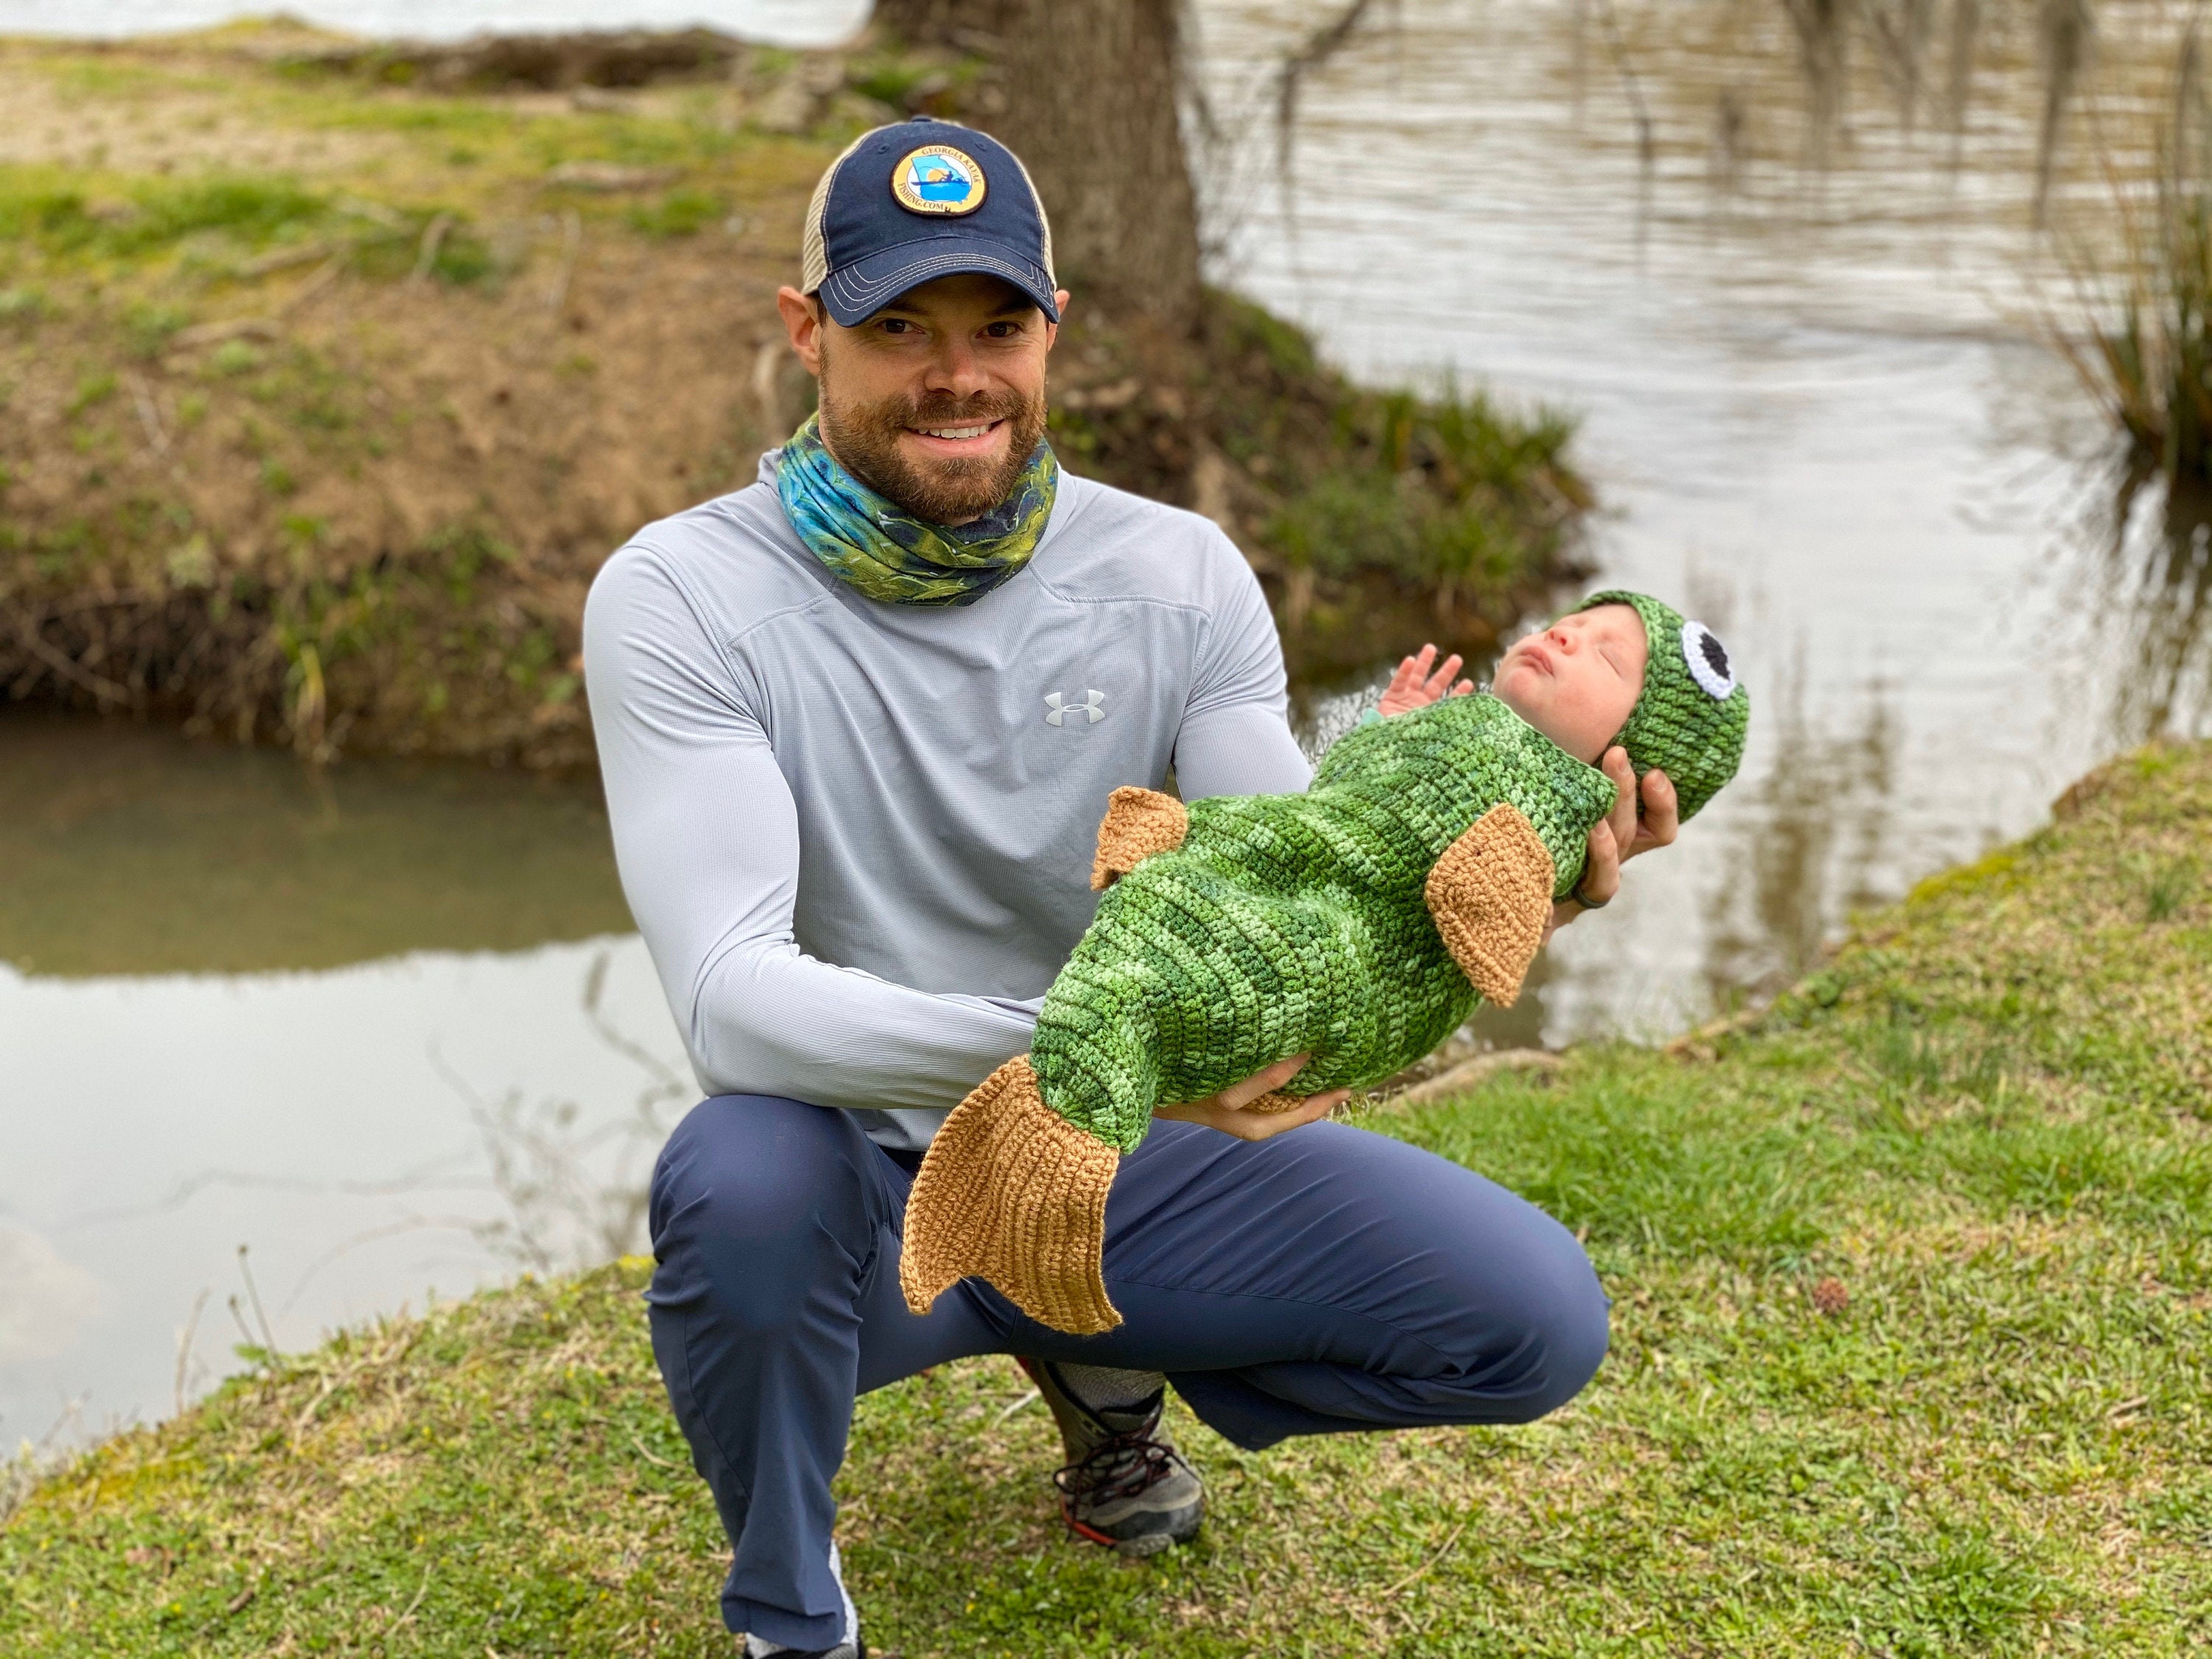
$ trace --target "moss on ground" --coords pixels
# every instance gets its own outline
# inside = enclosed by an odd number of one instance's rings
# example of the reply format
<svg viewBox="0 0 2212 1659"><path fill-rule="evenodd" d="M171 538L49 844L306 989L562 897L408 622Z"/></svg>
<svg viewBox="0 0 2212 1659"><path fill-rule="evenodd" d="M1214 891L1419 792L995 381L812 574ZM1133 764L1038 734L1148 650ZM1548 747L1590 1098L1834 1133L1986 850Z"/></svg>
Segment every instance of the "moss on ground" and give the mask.
<svg viewBox="0 0 2212 1659"><path fill-rule="evenodd" d="M117 46L0 41L0 696L174 714L198 730L284 741L319 757L349 746L572 763L591 757L576 652L582 597L599 562L641 523L750 480L757 455L796 424L811 392L783 344L772 295L797 267L801 212L815 177L852 132L913 106L987 118L971 64L868 51L802 56L679 36L675 77L621 88L568 83L592 65L498 42L416 56L353 48L283 22ZM1055 363L1055 437L1074 469L1206 512L1231 528L1272 588L1298 671L1324 673L1365 665L1428 634L1479 650L1569 568L1586 490L1564 458L1567 422L1512 418L1474 396L1396 397L1357 390L1319 364L1297 331L1247 305L1216 295L1200 341L1167 342L1075 312ZM643 74L635 38L608 75Z"/></svg>
<svg viewBox="0 0 2212 1659"><path fill-rule="evenodd" d="M2212 745L2146 750L2069 791L2052 828L1924 885L1754 1022L1662 1052L1616 1045L1578 1050L1556 1074L1506 1074L1468 1097L1370 1123L1493 1175L1582 1231L1616 1304L1613 1352L1583 1398L1537 1426L1339 1437L1243 1454L1181 1416L1176 1430L1209 1480L1212 1516L1199 1546L1131 1568L1062 1535L1050 1509L1051 1431L1007 1360L952 1364L866 1398L841 1487L846 1561L876 1650L916 1659L986 1655L2189 1654L2212 1633ZM125 1435L47 1478L0 1532L0 1650L15 1654L717 1655L729 1651L714 1613L724 1545L659 1389L632 1261L572 1281L526 1284L269 1362L165 1427Z"/></svg>

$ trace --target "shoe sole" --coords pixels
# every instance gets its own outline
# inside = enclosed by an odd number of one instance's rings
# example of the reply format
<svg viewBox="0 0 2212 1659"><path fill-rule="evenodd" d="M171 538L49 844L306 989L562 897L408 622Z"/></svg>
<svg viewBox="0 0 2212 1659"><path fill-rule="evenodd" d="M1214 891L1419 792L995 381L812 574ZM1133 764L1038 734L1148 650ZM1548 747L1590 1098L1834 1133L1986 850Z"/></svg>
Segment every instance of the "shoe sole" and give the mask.
<svg viewBox="0 0 2212 1659"><path fill-rule="evenodd" d="M1147 1558L1165 1552L1177 1542L1172 1534L1163 1532L1142 1534L1131 1538L1115 1540L1112 1546L1113 1552L1121 1557L1132 1559Z"/></svg>

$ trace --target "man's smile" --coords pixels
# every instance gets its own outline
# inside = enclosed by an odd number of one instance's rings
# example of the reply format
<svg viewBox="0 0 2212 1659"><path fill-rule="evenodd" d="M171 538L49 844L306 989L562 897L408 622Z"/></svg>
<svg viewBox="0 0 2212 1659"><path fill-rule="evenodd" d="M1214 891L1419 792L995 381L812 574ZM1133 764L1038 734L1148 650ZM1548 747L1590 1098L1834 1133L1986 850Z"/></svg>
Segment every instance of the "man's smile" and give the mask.
<svg viewBox="0 0 2212 1659"><path fill-rule="evenodd" d="M964 458L985 453L999 447L1000 428L1006 424L1001 418L984 422L935 425L909 425L904 428L904 436L917 442L928 454Z"/></svg>

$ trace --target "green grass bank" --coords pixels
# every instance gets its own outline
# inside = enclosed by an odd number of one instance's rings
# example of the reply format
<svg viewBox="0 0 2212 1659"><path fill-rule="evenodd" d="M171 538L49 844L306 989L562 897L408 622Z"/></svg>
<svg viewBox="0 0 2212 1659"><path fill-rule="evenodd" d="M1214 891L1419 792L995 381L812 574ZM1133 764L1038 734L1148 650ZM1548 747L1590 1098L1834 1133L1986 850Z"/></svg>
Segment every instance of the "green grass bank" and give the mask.
<svg viewBox="0 0 2212 1659"><path fill-rule="evenodd" d="M1613 1352L1583 1399L1540 1425L1339 1438L1240 1454L1183 1417L1178 1432L1209 1478L1213 1515L1198 1547L1130 1567L1064 1537L1050 1509L1051 1430L1006 1360L948 1366L864 1399L842 1489L845 1557L875 1651L900 1656L1576 1655L2185 1655L2212 1645L2212 744L2142 750L2069 790L2045 831L1940 878L1865 922L1831 963L1755 1018L1658 1050L1601 1045L1412 1114L1372 1109L1369 1121L1508 1182L1583 1231L1615 1303ZM528 1283L270 1360L163 1428L127 1433L47 1476L0 1528L0 1650L13 1655L719 1656L720 1534L659 1389L631 1261L566 1283Z"/></svg>
<svg viewBox="0 0 2212 1659"><path fill-rule="evenodd" d="M913 110L988 119L988 64L876 47L795 55L705 35L476 44L421 53L373 49L282 21L113 46L0 41L0 696L168 717L213 735L287 743L318 759L349 748L471 755L554 767L589 762L588 719L576 655L582 598L598 563L641 524L752 479L756 459L804 415L812 388L784 346L772 295L798 270L802 211L816 176L854 132ZM1367 392L1325 368L1297 331L1243 301L1213 295L1200 338L1170 342L1084 308L1079 295L1054 362L1054 441L1072 469L1205 512L1231 531L1271 590L1298 676L1327 678L1430 637L1478 651L1567 574L1589 491L1565 458L1570 421L1500 411L1477 393Z"/></svg>

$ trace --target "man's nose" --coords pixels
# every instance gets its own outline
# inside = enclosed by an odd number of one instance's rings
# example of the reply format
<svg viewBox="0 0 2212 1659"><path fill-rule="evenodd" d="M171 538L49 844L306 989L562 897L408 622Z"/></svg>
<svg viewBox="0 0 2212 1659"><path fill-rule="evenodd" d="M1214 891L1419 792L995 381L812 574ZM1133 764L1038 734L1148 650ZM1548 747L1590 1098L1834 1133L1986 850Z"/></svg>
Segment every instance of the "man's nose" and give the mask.
<svg viewBox="0 0 2212 1659"><path fill-rule="evenodd" d="M932 356L926 383L928 390L945 392L964 398L987 391L991 382L969 341L963 337L945 341Z"/></svg>

